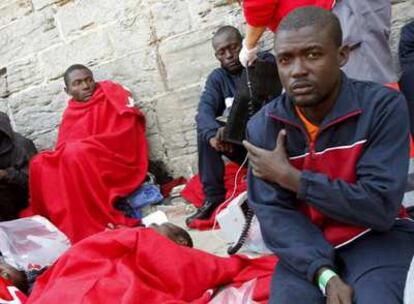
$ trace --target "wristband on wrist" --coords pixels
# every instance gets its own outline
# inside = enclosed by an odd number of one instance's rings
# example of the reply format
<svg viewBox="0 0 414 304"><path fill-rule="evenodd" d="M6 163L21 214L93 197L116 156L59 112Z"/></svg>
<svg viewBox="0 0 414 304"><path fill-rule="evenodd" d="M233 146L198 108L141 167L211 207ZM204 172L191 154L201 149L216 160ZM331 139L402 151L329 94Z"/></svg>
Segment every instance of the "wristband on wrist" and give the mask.
<svg viewBox="0 0 414 304"><path fill-rule="evenodd" d="M326 287L329 281L332 277L337 276L337 274L333 271L329 269L325 269L321 274L318 279L318 285L320 289L324 296L326 295Z"/></svg>

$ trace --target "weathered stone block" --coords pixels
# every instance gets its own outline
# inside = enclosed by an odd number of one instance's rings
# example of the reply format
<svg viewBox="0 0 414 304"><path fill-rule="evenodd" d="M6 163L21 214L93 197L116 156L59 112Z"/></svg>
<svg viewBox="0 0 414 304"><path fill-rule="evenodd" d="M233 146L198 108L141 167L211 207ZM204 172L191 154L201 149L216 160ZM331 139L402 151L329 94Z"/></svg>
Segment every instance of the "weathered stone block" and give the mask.
<svg viewBox="0 0 414 304"><path fill-rule="evenodd" d="M31 0L33 4L34 9L39 10L43 9L46 7L54 5L62 6L74 2L74 0Z"/></svg>
<svg viewBox="0 0 414 304"><path fill-rule="evenodd" d="M64 84L62 78L57 81L53 82L34 87L10 96L8 99L11 108L14 113L21 111L27 107L39 106L43 107L47 107L49 111L54 112L52 111L62 112L65 107L66 107L69 97L64 91Z"/></svg>
<svg viewBox="0 0 414 304"><path fill-rule="evenodd" d="M217 1L207 0L187 0L190 13L192 29L195 30L199 30L205 28L218 27L224 25L233 25L238 28L242 28L242 24L244 23L241 6L237 4L227 5L227 1L224 5L217 6Z"/></svg>
<svg viewBox="0 0 414 304"><path fill-rule="evenodd" d="M147 14L142 16L131 16L126 19L121 19L107 27L105 29L113 45L116 56L123 57L130 53L140 53L142 54L149 53L155 48L149 44L151 43L150 22Z"/></svg>
<svg viewBox="0 0 414 304"><path fill-rule="evenodd" d="M113 52L113 48L104 29L91 32L74 40L67 44L61 44L40 54L40 58L43 65L43 72L47 79L56 79L62 76L66 68L75 63L81 63L90 66L90 67L98 65L104 61L108 61L112 58Z"/></svg>
<svg viewBox="0 0 414 304"><path fill-rule="evenodd" d="M154 109L143 106L138 106L139 109L144 113L146 120L146 132L147 136L151 136L159 133L158 121L156 113Z"/></svg>
<svg viewBox="0 0 414 304"><path fill-rule="evenodd" d="M21 133L26 135L30 138L36 141L41 137L44 137L45 134L49 134L53 132L57 131L61 118L60 113L50 112L47 107L37 106L28 107L17 113L13 113L15 120L16 126L16 130ZM44 142L44 145L38 147L43 150L44 149L48 149L53 147L56 141L56 137L53 138L49 137L49 140ZM32 125L27 125L29 121Z"/></svg>
<svg viewBox="0 0 414 304"><path fill-rule="evenodd" d="M5 68L1 69L0 70L0 98L5 97L7 97L9 93L8 91L7 78L7 69Z"/></svg>
<svg viewBox="0 0 414 304"><path fill-rule="evenodd" d="M101 25L113 22L122 17L123 9L123 3L117 0L107 0L103 1L99 0L89 0L87 1L79 1L70 3L59 9L56 15L57 23L62 34L65 39L75 36L81 35L85 30L97 27Z"/></svg>
<svg viewBox="0 0 414 304"><path fill-rule="evenodd" d="M93 69L97 79L107 79L116 81L128 87L133 93L136 103L139 104L141 100L159 94L164 91L162 82L159 74L157 70L155 55L149 48L140 53L133 53L126 57L102 64Z"/></svg>
<svg viewBox="0 0 414 304"><path fill-rule="evenodd" d="M211 14L213 9L213 1L209 0L187 0L187 3L191 18L193 22L199 18L203 18Z"/></svg>
<svg viewBox="0 0 414 304"><path fill-rule="evenodd" d="M29 138L33 140L35 145L38 150L39 151L50 150L54 148L56 143L56 141L58 134L58 127L54 128L56 129L49 129L47 130L43 133L37 134L34 136L29 136ZM35 118L41 118L39 117L32 117Z"/></svg>
<svg viewBox="0 0 414 304"><path fill-rule="evenodd" d="M32 0L32 3L35 10L40 10L48 6L55 4L56 1L54 0Z"/></svg>
<svg viewBox="0 0 414 304"><path fill-rule="evenodd" d="M414 19L414 0L401 0L392 6L392 24L391 29L390 44L392 52L395 69L399 71L398 47L400 36L401 28L407 23Z"/></svg>
<svg viewBox="0 0 414 304"><path fill-rule="evenodd" d="M9 110L8 104L8 100L5 98L0 98L0 111L8 114Z"/></svg>
<svg viewBox="0 0 414 304"><path fill-rule="evenodd" d="M195 113L199 100L201 90L200 89L200 85L195 85L185 89L168 93L156 99L155 109L160 124L163 125L173 122L177 122L181 126L184 128L187 127L194 127L193 122L194 117Z"/></svg>
<svg viewBox="0 0 414 304"><path fill-rule="evenodd" d="M60 42L59 37L54 21L52 11L48 10L44 10L42 11L33 13L7 26L0 29L0 66L6 66L10 61L25 57L45 49Z"/></svg>
<svg viewBox="0 0 414 304"><path fill-rule="evenodd" d="M29 0L2 0L0 4L0 27L1 27L11 22L28 14L32 12L32 8L31 1Z"/></svg>
<svg viewBox="0 0 414 304"><path fill-rule="evenodd" d="M163 138L158 134L155 134L147 136L147 139L149 147L149 157L151 160L155 160L168 161L167 156L166 158L165 148L163 144Z"/></svg>
<svg viewBox="0 0 414 304"><path fill-rule="evenodd" d="M166 69L166 76L169 87L173 89L180 88L191 85L192 84L199 83L201 79L207 75L215 68L219 66L218 62L214 56L214 53L211 44L212 30L201 31L193 32L170 39L162 42L159 49L162 61L163 61Z"/></svg>
<svg viewBox="0 0 414 304"><path fill-rule="evenodd" d="M131 22L131 18L134 18L138 20L142 18L145 19L148 14L143 14L144 7L141 1L123 0L125 1L111 0L107 0L103 1L99 0L88 0L86 1L80 1L69 3L60 9L59 10L56 15L57 22L64 38L72 38L83 34L87 30L111 23L116 22ZM139 17L136 16L140 13Z"/></svg>
<svg viewBox="0 0 414 304"><path fill-rule="evenodd" d="M15 121L16 130L34 140L40 149L50 148L54 146L56 139L55 135L61 119L61 115L67 104L68 97L63 91L63 82L58 81L47 85L36 87L25 91L21 93L14 94L8 98L9 105Z"/></svg>
<svg viewBox="0 0 414 304"><path fill-rule="evenodd" d="M262 36L262 37L259 42L260 51L268 51L274 54L274 33L269 30L266 30Z"/></svg>
<svg viewBox="0 0 414 304"><path fill-rule="evenodd" d="M177 158L190 154L193 154L196 148L195 126L194 119L195 114L200 92L200 86L197 85L186 89L174 92L165 95L157 99L155 108L159 124L160 132L168 159Z"/></svg>
<svg viewBox="0 0 414 304"><path fill-rule="evenodd" d="M153 17L157 37L161 39L188 31L191 29L191 22L187 5L187 2L183 0L160 0L162 1L157 1L151 6L151 10Z"/></svg>
<svg viewBox="0 0 414 304"><path fill-rule="evenodd" d="M22 90L26 89L27 87L37 85L41 83L43 79L43 75L42 75L39 67L39 63L36 57L30 57L12 63L8 66L7 73L7 77L8 89L9 93L13 93Z"/></svg>

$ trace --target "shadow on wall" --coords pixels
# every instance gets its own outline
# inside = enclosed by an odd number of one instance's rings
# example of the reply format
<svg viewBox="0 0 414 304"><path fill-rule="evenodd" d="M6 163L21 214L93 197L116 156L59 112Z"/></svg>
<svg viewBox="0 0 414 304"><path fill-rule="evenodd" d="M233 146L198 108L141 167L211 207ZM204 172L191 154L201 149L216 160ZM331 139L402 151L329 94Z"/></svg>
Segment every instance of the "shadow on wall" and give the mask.
<svg viewBox="0 0 414 304"><path fill-rule="evenodd" d="M153 174L155 177L155 182L160 185L164 184L173 180L173 177L172 177L163 161L159 160L150 160L149 163L149 172Z"/></svg>

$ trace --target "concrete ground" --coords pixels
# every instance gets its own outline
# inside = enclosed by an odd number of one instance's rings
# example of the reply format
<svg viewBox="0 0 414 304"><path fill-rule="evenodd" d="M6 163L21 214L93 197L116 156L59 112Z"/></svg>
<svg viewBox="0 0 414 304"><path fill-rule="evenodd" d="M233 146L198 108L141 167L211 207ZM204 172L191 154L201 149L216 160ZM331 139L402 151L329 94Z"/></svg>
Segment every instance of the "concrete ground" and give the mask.
<svg viewBox="0 0 414 304"><path fill-rule="evenodd" d="M145 209L144 214L148 214L158 210L165 212L170 222L171 222L187 230L190 234L192 238L194 243L194 247L208 252L222 256L226 256L228 254L226 252L229 245L225 241L221 239L220 240L219 229L213 230L202 231L190 229L186 226L185 222L185 218L192 214L196 209L191 205L185 202L185 200L179 197L172 199L171 204L165 205L156 205L150 206Z"/></svg>

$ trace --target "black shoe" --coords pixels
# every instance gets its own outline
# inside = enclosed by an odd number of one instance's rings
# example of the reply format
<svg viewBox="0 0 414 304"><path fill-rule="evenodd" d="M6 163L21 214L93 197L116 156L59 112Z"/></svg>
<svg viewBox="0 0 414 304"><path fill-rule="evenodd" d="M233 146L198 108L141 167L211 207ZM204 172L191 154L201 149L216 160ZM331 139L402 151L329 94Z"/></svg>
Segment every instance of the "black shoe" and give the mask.
<svg viewBox="0 0 414 304"><path fill-rule="evenodd" d="M189 216L186 220L186 224L188 225L192 222L197 219L202 220L210 218L213 213L220 204L222 202L215 202L205 201L202 207L199 208L193 215Z"/></svg>

